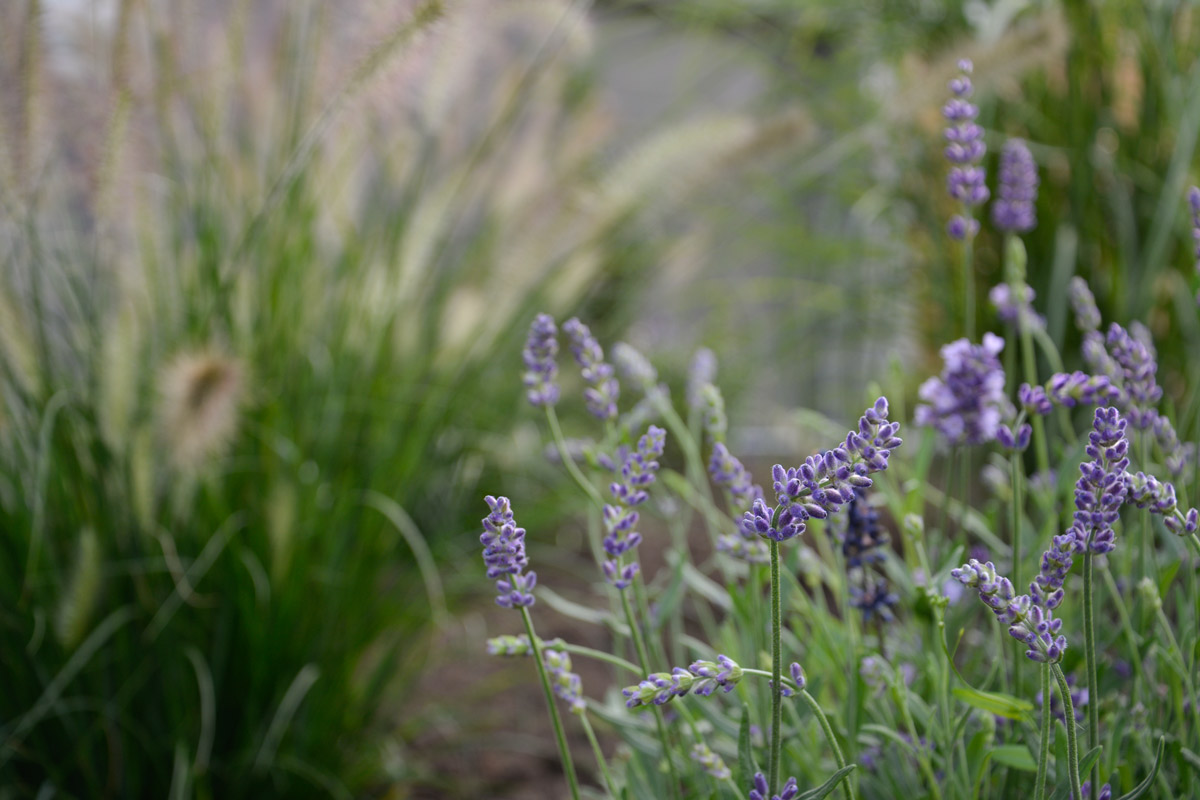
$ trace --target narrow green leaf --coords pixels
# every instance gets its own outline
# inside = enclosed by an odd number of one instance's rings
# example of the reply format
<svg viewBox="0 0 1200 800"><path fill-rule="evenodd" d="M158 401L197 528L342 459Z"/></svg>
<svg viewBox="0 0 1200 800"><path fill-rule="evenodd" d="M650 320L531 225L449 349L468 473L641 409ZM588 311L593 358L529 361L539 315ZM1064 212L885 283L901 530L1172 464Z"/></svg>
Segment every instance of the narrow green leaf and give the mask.
<svg viewBox="0 0 1200 800"><path fill-rule="evenodd" d="M1164 737L1160 737L1157 746L1155 760L1151 770L1147 777L1129 792L1117 799L1120 800L1136 800L1146 793L1155 779L1160 768L1162 759L1164 753L1165 741Z"/></svg>
<svg viewBox="0 0 1200 800"><path fill-rule="evenodd" d="M1014 720L1025 720L1031 718L1034 706L1032 702L1008 694L984 691L970 687L955 687L952 691L955 696L973 707L991 714Z"/></svg>
<svg viewBox="0 0 1200 800"><path fill-rule="evenodd" d="M1051 796L1051 800L1072 800L1073 793L1069 778L1069 767L1064 756L1060 761L1059 771L1062 776L1055 791ZM1079 774L1084 777L1089 773L1093 765L1100 758L1102 747L1096 747L1091 750L1080 759L1079 768Z"/></svg>
<svg viewBox="0 0 1200 800"><path fill-rule="evenodd" d="M821 800L834 791L840 782L848 777L856 767L854 763L840 769L836 772L824 783L798 796L795 800Z"/></svg>
<svg viewBox="0 0 1200 800"><path fill-rule="evenodd" d="M1030 772L1037 772L1037 763L1026 745L1005 745L994 748L990 751L992 759L996 762L1012 768Z"/></svg>
<svg viewBox="0 0 1200 800"><path fill-rule="evenodd" d="M743 707L738 739L739 743L738 752L738 760L740 776L740 785L747 786L751 783L757 771L755 767L751 747L750 720L750 713L748 705L743 702Z"/></svg>

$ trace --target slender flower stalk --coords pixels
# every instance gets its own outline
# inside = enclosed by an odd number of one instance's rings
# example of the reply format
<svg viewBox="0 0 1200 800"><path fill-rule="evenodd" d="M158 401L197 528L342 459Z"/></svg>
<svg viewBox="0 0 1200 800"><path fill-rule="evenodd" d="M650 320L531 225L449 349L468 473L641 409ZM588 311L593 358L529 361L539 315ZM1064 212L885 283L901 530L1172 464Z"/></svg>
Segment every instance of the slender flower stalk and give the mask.
<svg viewBox="0 0 1200 800"><path fill-rule="evenodd" d="M1070 686L1059 664L1055 663L1050 665L1058 685L1061 698L1066 711L1065 727L1068 739L1068 771L1072 797L1083 800L1081 792L1081 779L1079 769L1079 749L1076 731L1075 712L1072 699ZM1094 785L1099 785L1097 776L1094 780ZM1098 766L1095 773L1098 777Z"/></svg>
<svg viewBox="0 0 1200 800"><path fill-rule="evenodd" d="M1041 800L1046 797L1046 784L1050 745L1051 717L1051 705L1048 701L1043 704L1040 731L1040 738L1039 755L1034 796L1034 800ZM1051 666L1048 662L1041 666L1041 689L1043 697L1049 697L1051 693Z"/></svg>

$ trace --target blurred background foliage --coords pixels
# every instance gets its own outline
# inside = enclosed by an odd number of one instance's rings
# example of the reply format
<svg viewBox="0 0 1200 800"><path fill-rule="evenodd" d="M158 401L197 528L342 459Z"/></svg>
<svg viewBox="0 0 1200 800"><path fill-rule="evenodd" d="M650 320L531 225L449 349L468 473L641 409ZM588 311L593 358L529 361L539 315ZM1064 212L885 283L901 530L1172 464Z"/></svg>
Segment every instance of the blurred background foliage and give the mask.
<svg viewBox="0 0 1200 800"><path fill-rule="evenodd" d="M520 493L530 529L550 528L559 516L517 377L520 343L533 312L583 313L605 343L622 334L663 359L677 388L692 347L716 349L739 452L768 459L782 447L777 427L797 405L843 417L869 383L899 377L913 389L962 320L959 256L947 241L940 108L957 59L973 57L992 174L1005 136L1028 138L1042 173L1038 229L1028 237L1031 282L1062 350L1074 352L1064 291L1073 273L1089 279L1108 320L1145 319L1159 340L1161 382L1176 401L1189 395L1200 338L1183 189L1192 181L1200 119L1199 23L1193 3L853 2L432 2L17 0L0 7L0 530L0 642L7 688L0 696L0 790L19 798L51 789L81 796L361 795L409 775L401 731L443 607L441 567L474 560L481 491ZM999 276L999 240L985 224L976 259L979 307ZM446 570L452 611L475 572ZM1195 438L1195 408L1180 433Z"/></svg>

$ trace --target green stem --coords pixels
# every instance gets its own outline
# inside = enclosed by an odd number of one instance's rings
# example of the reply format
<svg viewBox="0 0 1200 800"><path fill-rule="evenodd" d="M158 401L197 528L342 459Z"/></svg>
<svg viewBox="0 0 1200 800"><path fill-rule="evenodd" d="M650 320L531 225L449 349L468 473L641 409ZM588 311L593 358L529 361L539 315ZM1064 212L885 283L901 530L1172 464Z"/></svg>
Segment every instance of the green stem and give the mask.
<svg viewBox="0 0 1200 800"><path fill-rule="evenodd" d="M828 719L820 705L807 691L802 689L799 693L816 717L833 752L839 769L845 768L847 765L843 754ZM851 776L847 776L841 783L842 790L847 800L854 800L854 794L851 784Z"/></svg>
<svg viewBox="0 0 1200 800"><path fill-rule="evenodd" d="M1021 549L1021 517L1023 478L1019 454L1013 453L1011 457L1011 486L1012 494L1011 537L1012 555L1011 580L1014 586L1021 587L1020 572L1022 554ZM1021 670L1019 664L1013 669L1013 695L1021 697Z"/></svg>
<svg viewBox="0 0 1200 800"><path fill-rule="evenodd" d="M969 235L963 239L963 272L965 332L967 340L974 341L975 321L975 294L973 266L973 237ZM969 226L972 216L968 209L963 210Z"/></svg>
<svg viewBox="0 0 1200 800"><path fill-rule="evenodd" d="M555 642L556 649L606 662L612 665L643 677L647 674L636 665L613 654L579 645Z"/></svg>
<svg viewBox="0 0 1200 800"><path fill-rule="evenodd" d="M1072 797L1076 800L1082 800L1080 789L1081 785L1079 770L1079 755L1077 738L1076 734L1075 713L1071 695L1070 687L1059 664L1055 663L1051 666L1057 683L1065 711L1065 726L1068 738L1068 766Z"/></svg>
<svg viewBox="0 0 1200 800"><path fill-rule="evenodd" d="M1102 571L1114 605L1118 612L1124 634L1130 653L1130 661L1135 673L1135 679L1133 683L1134 698L1135 702L1141 702L1143 687L1148 686L1142 667L1142 657L1137 644L1137 636L1133 629L1129 612L1112 575L1110 567L1106 565Z"/></svg>
<svg viewBox="0 0 1200 800"><path fill-rule="evenodd" d="M568 782L573 800L579 800L580 796L578 781L562 723L555 702L550 682L543 661L541 645L534 630L532 620L527 608L523 606L521 612L525 628L530 641L535 662L548 707L563 766Z"/></svg>
<svg viewBox="0 0 1200 800"><path fill-rule="evenodd" d="M772 721L768 768L768 778L769 794L773 795L779 787L779 778L781 763L782 692L781 611L781 598L779 552L779 542L772 540L770 546L772 634Z"/></svg>
<svg viewBox="0 0 1200 800"><path fill-rule="evenodd" d="M568 472L597 508L602 510L605 504L598 490L582 473L569 454L563 434L553 406L547 405L545 411L548 423L560 458Z"/></svg>
<svg viewBox="0 0 1200 800"><path fill-rule="evenodd" d="M1048 451L1048 445L1045 434L1045 423L1040 414L1033 414L1032 422L1038 471L1049 475L1050 469L1050 463ZM1026 382L1033 386L1038 386L1035 352L1032 343L1032 334L1027 324L1021 327L1022 356Z"/></svg>
<svg viewBox="0 0 1200 800"><path fill-rule="evenodd" d="M1095 624L1093 574L1094 570L1093 559L1089 535L1089 543L1085 550L1083 571L1084 585L1084 597L1083 601L1084 621L1085 651L1088 690L1092 698L1099 699L1095 645ZM1088 702L1088 743L1089 751L1099 746L1099 702ZM1100 768L1098 759L1094 764L1091 775L1091 785L1095 794L1099 791Z"/></svg>
<svg viewBox="0 0 1200 800"><path fill-rule="evenodd" d="M641 666L643 675L651 675L650 664L644 640L633 613L628 597L627 589L621 588L619 592L623 609ZM671 797L678 797L679 780L671 754L671 750L661 708L655 705L653 709L658 734L663 751L663 756L666 761L671 782Z"/></svg>
<svg viewBox="0 0 1200 800"><path fill-rule="evenodd" d="M603 753L586 713L582 713L580 717L582 725L593 750L597 764L601 772L610 797L614 798L618 797L615 785Z"/></svg>
<svg viewBox="0 0 1200 800"><path fill-rule="evenodd" d="M1034 800L1043 800L1046 796L1047 768L1050 745L1051 721L1051 704L1048 700L1051 696L1051 665L1047 663L1042 665L1041 674L1042 702L1041 737Z"/></svg>

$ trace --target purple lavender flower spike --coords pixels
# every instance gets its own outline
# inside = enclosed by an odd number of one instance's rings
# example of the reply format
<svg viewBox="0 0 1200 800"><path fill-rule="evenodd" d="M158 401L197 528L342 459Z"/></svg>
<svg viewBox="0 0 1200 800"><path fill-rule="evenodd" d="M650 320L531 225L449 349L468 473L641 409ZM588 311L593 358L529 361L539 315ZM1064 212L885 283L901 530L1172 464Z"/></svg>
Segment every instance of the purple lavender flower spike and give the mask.
<svg viewBox="0 0 1200 800"><path fill-rule="evenodd" d="M1023 452L1030 444L1032 433L1032 426L1028 423L1022 423L1015 432L1008 425L1001 425L997 430L996 439L1002 448L1015 452Z"/></svg>
<svg viewBox="0 0 1200 800"><path fill-rule="evenodd" d="M732 455L723 443L718 442L714 445L709 467L709 473L715 485L729 491L731 514L744 515L762 495L762 488L752 484L750 475L738 459ZM768 545L755 533L749 533L740 525L735 533L722 535L718 538L717 549L747 563L767 563L769 559Z"/></svg>
<svg viewBox="0 0 1200 800"><path fill-rule="evenodd" d="M790 674L798 690L804 690L806 686L806 676L804 670L798 662L793 662L790 666Z"/></svg>
<svg viewBox="0 0 1200 800"><path fill-rule="evenodd" d="M492 512L482 520L484 531L480 538L484 547L483 554L488 578L496 580L497 604L507 608L518 608L532 606L535 601L532 591L536 584L536 572L522 574L528 563L525 551L525 529L517 527L509 500L504 497L489 496L484 498Z"/></svg>
<svg viewBox="0 0 1200 800"><path fill-rule="evenodd" d="M1101 786L1099 794L1095 800L1111 800L1112 796L1111 784L1106 783ZM1090 780L1086 780L1081 784L1080 793L1083 798L1090 798L1092 785Z"/></svg>
<svg viewBox="0 0 1200 800"><path fill-rule="evenodd" d="M1161 400L1163 392L1156 382L1157 363L1150 349L1118 324L1114 323L1110 326L1105 342L1106 347L1112 358L1122 371L1124 389L1128 396L1128 406L1125 410L1132 425L1139 430L1144 430L1153 426L1158 416L1155 406Z"/></svg>
<svg viewBox="0 0 1200 800"><path fill-rule="evenodd" d="M659 464L656 459L662 455L665 444L665 430L651 425L640 439L635 450L626 448L620 452L621 462L616 478L609 487L616 503L605 504L602 513L606 534L602 542L605 551L611 558L602 565L606 579L620 590L631 585L640 568L637 562L624 563L622 556L637 547L642 539L641 534L633 530L639 519L639 513L633 508L649 499L648 488L654 481Z"/></svg>
<svg viewBox="0 0 1200 800"><path fill-rule="evenodd" d="M884 559L884 551L890 540L887 531L880 526L878 513L867 500L865 491L857 489L847 508L846 523L841 535L841 547L847 569L878 563Z"/></svg>
<svg viewBox="0 0 1200 800"><path fill-rule="evenodd" d="M889 591L888 582L883 578L878 578L873 584L865 589L850 587L850 605L862 611L864 623L869 623L873 618L877 617L884 622L892 622L895 618L894 609L899 601L898 595Z"/></svg>
<svg viewBox="0 0 1200 800"><path fill-rule="evenodd" d="M596 339L592 335L588 327L576 318L572 318L562 325L562 330L568 336L569 346L577 363L581 368L583 377L588 386L584 392L585 402L590 413L602 420L614 419L618 414L617 401L619 394L619 384L614 376L613 366L604 361L603 351Z"/></svg>
<svg viewBox="0 0 1200 800"><path fill-rule="evenodd" d="M697 661L687 669L676 667L669 673L653 673L638 684L621 689L626 699L626 706L630 708L649 705L663 705L678 697L682 697L693 691L700 696L709 696L718 687L727 692L731 691L744 674L739 665L724 655L719 655L717 662Z"/></svg>
<svg viewBox="0 0 1200 800"><path fill-rule="evenodd" d="M559 388L556 382L557 366L555 359L558 351L557 330L553 317L545 313L537 314L531 326L523 356L526 371L523 376L529 402L536 407L556 405L559 398Z"/></svg>
<svg viewBox="0 0 1200 800"><path fill-rule="evenodd" d="M1004 322L1016 325L1019 331L1033 331L1045 329L1046 319L1032 308L1032 303L1037 293L1025 283L1020 285L1020 294L1018 298L1009 284L1001 283L993 287L989 293L989 300L996 309L998 317Z"/></svg>
<svg viewBox="0 0 1200 800"><path fill-rule="evenodd" d="M770 790L765 776L761 773L756 773L753 780L753 784L748 795L748 800L795 800L799 795L799 788L796 777L789 777L778 794L770 795Z"/></svg>
<svg viewBox="0 0 1200 800"><path fill-rule="evenodd" d="M1028 396L1021 393L1025 392L1024 384L1019 392L1019 398L1028 410L1032 411L1031 404L1035 404L1037 413L1048 413L1049 404L1057 404L1069 409L1081 405L1095 405L1105 403L1116 403L1123 396L1121 391L1106 375L1088 375L1080 371L1072 373L1055 373L1047 383L1044 390L1039 387L1031 387ZM1046 404L1040 402L1044 399Z"/></svg>
<svg viewBox="0 0 1200 800"><path fill-rule="evenodd" d="M1076 552L1082 552L1088 547L1095 554L1109 553L1115 546L1115 533L1112 526L1119 520L1119 511L1128 494L1130 480L1125 470L1128 466L1128 441L1125 434L1127 424L1116 408L1097 408L1094 415L1093 431L1089 435L1089 442L1085 451L1091 460L1080 464L1081 478L1076 482L1074 523L1069 531L1076 539Z"/></svg>
<svg viewBox="0 0 1200 800"><path fill-rule="evenodd" d="M963 60L959 64L961 74L949 82L949 87L953 97L943 106L942 113L948 124L944 134L947 143L944 153L951 166L947 179L947 189L950 196L962 204L964 213L953 216L948 225L949 236L956 239L964 239L973 236L978 230L978 223L971 215L972 209L986 202L989 196L984 169L979 165L987 151L983 139L983 129L975 122L979 108L969 101L973 91L969 75L972 70L971 61Z"/></svg>
<svg viewBox="0 0 1200 800"><path fill-rule="evenodd" d="M799 468L786 468L778 464L773 467L773 487L778 505L773 508L760 498L743 517L742 530L748 535L755 535L781 542L804 533L808 518L824 519L852 500L856 489L872 486L871 474L886 470L891 451L903 443L898 436L899 423L888 421L888 402L881 396L860 418L857 430L850 431L843 443L831 450L810 456Z"/></svg>
<svg viewBox="0 0 1200 800"><path fill-rule="evenodd" d="M1029 595L1014 596L1012 584L1008 579L998 575L992 562L982 563L972 558L968 563L951 571L952 577L967 587L976 589L981 599L992 611L1000 622L1009 626L1009 635L1027 645L1026 657L1041 663L1055 663L1061 659L1067 648L1067 640L1060 633L1062 621L1054 618L1052 610L1039 604Z"/></svg>
<svg viewBox="0 0 1200 800"><path fill-rule="evenodd" d="M941 376L928 379L920 388L919 395L923 403L916 408L915 417L916 424L934 427L949 444L982 444L995 439L1002 420L1012 415L1012 408L1004 392L1005 374L997 356L1004 346L1004 339L986 332L981 345L974 345L964 338L944 346L941 350L944 366Z"/></svg>
<svg viewBox="0 0 1200 800"><path fill-rule="evenodd" d="M1022 383L1018 389L1018 401L1027 413L1033 415L1046 416L1050 414L1053 409L1053 404L1047 395L1047 391L1040 386L1031 386L1027 383Z"/></svg>
<svg viewBox="0 0 1200 800"><path fill-rule="evenodd" d="M992 205L992 218L998 230L1014 233L1025 233L1037 226L1034 205L1037 197L1038 180L1037 167L1026 144L1020 138L1007 141L1002 151L999 172L999 199Z"/></svg>
<svg viewBox="0 0 1200 800"><path fill-rule="evenodd" d="M1086 281L1082 277L1076 276L1070 280L1068 295L1070 303L1074 312L1077 329L1082 332L1097 331L1101 323L1101 317L1093 295Z"/></svg>

